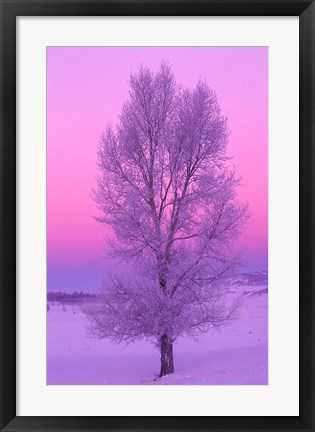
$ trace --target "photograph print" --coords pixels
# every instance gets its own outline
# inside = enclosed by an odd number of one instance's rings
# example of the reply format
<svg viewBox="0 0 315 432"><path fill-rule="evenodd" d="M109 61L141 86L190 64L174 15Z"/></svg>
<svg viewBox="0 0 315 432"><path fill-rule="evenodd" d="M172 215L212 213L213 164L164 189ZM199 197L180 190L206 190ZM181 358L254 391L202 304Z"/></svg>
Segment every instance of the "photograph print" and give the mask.
<svg viewBox="0 0 315 432"><path fill-rule="evenodd" d="M47 385L268 385L268 47L93 47L46 47L47 67Z"/></svg>

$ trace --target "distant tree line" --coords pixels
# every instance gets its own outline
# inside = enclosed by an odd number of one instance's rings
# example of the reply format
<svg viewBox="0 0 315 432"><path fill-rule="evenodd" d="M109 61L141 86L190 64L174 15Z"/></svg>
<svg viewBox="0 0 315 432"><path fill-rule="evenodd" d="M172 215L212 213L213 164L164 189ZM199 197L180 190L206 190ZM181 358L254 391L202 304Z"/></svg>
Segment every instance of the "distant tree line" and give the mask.
<svg viewBox="0 0 315 432"><path fill-rule="evenodd" d="M50 302L56 301L59 302L78 302L84 300L89 300L96 299L96 294L84 293L82 290L81 292L75 291L71 292L73 293L55 292L48 292L47 297L47 301Z"/></svg>

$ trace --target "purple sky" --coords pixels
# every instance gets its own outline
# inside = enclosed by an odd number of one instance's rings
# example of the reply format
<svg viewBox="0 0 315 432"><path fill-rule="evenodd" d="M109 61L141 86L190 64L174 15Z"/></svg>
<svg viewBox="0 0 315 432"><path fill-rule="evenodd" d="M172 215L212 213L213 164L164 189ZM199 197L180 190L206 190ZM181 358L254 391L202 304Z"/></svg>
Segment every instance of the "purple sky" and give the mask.
<svg viewBox="0 0 315 432"><path fill-rule="evenodd" d="M247 266L242 271L267 270L268 203L268 48L262 47L110 47L48 47L47 52L47 191L48 290L69 291L96 291L107 270L116 264L106 259L104 236L107 229L94 220L97 210L90 194L95 184L96 168L96 151L99 138L107 122L116 123L122 104L128 95L128 81L130 72L136 72L141 62L156 70L163 58L171 64L178 83L193 87L199 77L203 78L217 93L222 112L227 117L231 133L228 154L233 157L237 175L241 177L243 185L238 192L239 198L249 202L252 222L238 244L244 251L244 262Z"/></svg>

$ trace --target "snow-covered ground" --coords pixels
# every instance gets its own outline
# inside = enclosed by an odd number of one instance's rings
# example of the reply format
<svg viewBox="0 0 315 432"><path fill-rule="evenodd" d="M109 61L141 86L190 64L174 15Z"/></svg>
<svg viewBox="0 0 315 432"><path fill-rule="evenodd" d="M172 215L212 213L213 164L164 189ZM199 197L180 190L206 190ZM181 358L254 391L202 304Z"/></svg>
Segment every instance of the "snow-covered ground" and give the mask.
<svg viewBox="0 0 315 432"><path fill-rule="evenodd" d="M85 316L81 311L79 305L50 304L48 315L47 364L47 384L64 385L68 384L87 385L125 384L152 385L206 384L215 385L268 385L268 293L266 272L258 272L238 276L229 280L230 296L242 296L243 302L239 318L231 326L224 328L221 332L209 333L200 337L197 341L189 339L179 340L174 346L175 373L159 379L157 376L159 371L159 351L149 342L142 342L126 345L114 345L110 341L87 339L85 333L87 322Z"/></svg>

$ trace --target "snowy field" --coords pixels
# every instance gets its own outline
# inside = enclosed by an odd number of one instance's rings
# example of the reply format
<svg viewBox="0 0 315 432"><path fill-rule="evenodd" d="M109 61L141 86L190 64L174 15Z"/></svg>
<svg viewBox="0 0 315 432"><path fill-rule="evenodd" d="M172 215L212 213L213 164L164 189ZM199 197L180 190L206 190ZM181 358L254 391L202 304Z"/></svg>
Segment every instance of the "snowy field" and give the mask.
<svg viewBox="0 0 315 432"><path fill-rule="evenodd" d="M159 352L151 343L142 342L126 345L114 345L110 341L89 339L85 336L87 321L78 304L49 303L47 353L47 384L54 385L171 385L191 384L196 385L268 385L268 277L266 271L257 273L245 274L229 280L230 297L240 296L243 300L239 318L231 326L224 328L221 332L209 333L200 337L197 341L190 339L182 339L175 343L174 350L175 373L159 379Z"/></svg>

